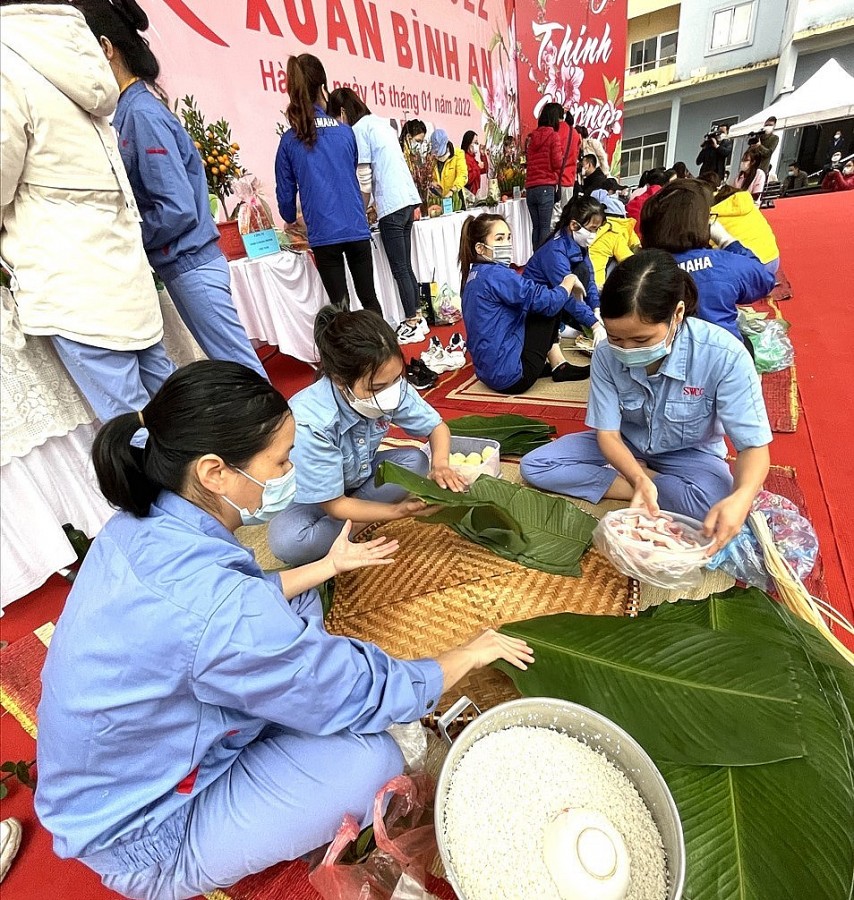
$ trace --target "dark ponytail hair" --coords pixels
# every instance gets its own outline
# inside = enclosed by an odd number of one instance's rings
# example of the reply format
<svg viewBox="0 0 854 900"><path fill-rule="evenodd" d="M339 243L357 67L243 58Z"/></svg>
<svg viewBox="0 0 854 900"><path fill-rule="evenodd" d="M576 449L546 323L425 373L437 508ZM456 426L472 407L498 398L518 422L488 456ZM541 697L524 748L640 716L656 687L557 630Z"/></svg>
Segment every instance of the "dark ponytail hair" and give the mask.
<svg viewBox="0 0 854 900"><path fill-rule="evenodd" d="M343 110L347 118L347 123L352 127L365 116L370 114L370 110L354 90L350 88L344 87L335 90L330 94L327 106L327 114L337 119Z"/></svg>
<svg viewBox="0 0 854 900"><path fill-rule="evenodd" d="M366 378L368 382L372 382L378 370L391 359L398 359L403 363L404 359L394 331L380 315L370 310L349 311L326 305L316 316L314 327L314 338L318 353L321 373L337 383L352 387L360 378Z"/></svg>
<svg viewBox="0 0 854 900"><path fill-rule="evenodd" d="M551 238L558 233L567 229L573 220L583 227L595 216L601 217L603 224L607 216L604 206L598 201L588 195L580 194L564 206L558 221L550 236Z"/></svg>
<svg viewBox="0 0 854 900"><path fill-rule="evenodd" d="M685 317L697 314L698 295L696 286L691 276L678 266L671 254L660 250L641 250L617 266L607 278L600 294L602 319L618 319L635 314L644 322L654 324L669 323L680 301L685 303Z"/></svg>
<svg viewBox="0 0 854 900"><path fill-rule="evenodd" d="M471 216L466 218L462 227L459 255L459 261L461 272L461 282L464 289L472 265L481 258L476 249L477 243L485 243L492 226L497 222L503 222L507 224L506 219L502 215L485 213L479 216Z"/></svg>
<svg viewBox="0 0 854 900"><path fill-rule="evenodd" d="M149 18L135 0L75 0L74 6L82 12L90 29L98 40L105 36L119 52L126 67L133 75L151 85L165 103L169 100L157 81L160 75L160 66L146 39L141 33L149 28Z"/></svg>
<svg viewBox="0 0 854 900"><path fill-rule="evenodd" d="M321 89L326 88L327 79L325 70L320 60L311 54L306 53L290 57L287 64L287 84L290 101L286 114L289 122L299 140L311 148L317 142L317 132L314 107L320 95Z"/></svg>
<svg viewBox="0 0 854 900"><path fill-rule="evenodd" d="M112 505L140 517L146 516L162 489L185 494L193 487L187 483L189 471L194 461L206 454L217 454L228 466L244 468L257 453L265 449L289 412L287 401L271 384L253 370L234 362L204 360L189 364L171 375L140 413L123 414L105 424L97 434L93 447L93 461L101 492ZM144 450L131 445L131 440L144 423L148 436Z"/></svg>

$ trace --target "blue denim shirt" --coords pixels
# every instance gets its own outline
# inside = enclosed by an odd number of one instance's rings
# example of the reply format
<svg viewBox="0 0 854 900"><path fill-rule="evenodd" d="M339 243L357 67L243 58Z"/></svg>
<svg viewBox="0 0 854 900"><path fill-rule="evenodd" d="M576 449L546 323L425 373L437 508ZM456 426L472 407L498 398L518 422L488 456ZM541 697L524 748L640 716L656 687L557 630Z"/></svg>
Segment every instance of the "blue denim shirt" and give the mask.
<svg viewBox="0 0 854 900"><path fill-rule="evenodd" d="M218 230L211 215L207 182L199 152L176 116L139 81L131 85L120 95L113 124L119 135L120 152L142 217L142 239L150 264L161 277L167 281L221 256Z"/></svg>
<svg viewBox="0 0 854 900"><path fill-rule="evenodd" d="M296 440L291 456L297 472L296 501L302 503L320 503L341 497L364 484L371 475L374 459L379 447L393 423L414 437L427 437L442 421L438 413L405 382L401 403L391 416L374 420L361 416L349 405L339 389L325 376L290 399L290 404L296 423Z"/></svg>
<svg viewBox="0 0 854 900"><path fill-rule="evenodd" d="M644 367L629 368L617 361L606 341L600 344L593 355L590 392L586 425L597 430L617 431L638 450L651 454L693 448L721 457L726 457L725 433L737 450L768 445L772 438L759 380L753 362L742 343L720 327L692 317L685 320L674 340L671 351L656 375L649 376Z"/></svg>
<svg viewBox="0 0 854 900"><path fill-rule="evenodd" d="M286 602L278 575L265 576L250 552L217 519L175 494L164 492L145 518L119 513L108 522L88 553L53 636L42 675L43 690L39 709L37 813L54 838L54 850L61 857L87 857L105 850L120 863L132 844L135 856L156 859L164 841L180 841L174 818L202 791L234 763L241 750L271 724L315 735L340 732L379 733L395 722L416 720L432 708L442 689L442 672L435 660L399 661L370 644L326 633L321 616L302 612L317 596L313 591Z"/></svg>

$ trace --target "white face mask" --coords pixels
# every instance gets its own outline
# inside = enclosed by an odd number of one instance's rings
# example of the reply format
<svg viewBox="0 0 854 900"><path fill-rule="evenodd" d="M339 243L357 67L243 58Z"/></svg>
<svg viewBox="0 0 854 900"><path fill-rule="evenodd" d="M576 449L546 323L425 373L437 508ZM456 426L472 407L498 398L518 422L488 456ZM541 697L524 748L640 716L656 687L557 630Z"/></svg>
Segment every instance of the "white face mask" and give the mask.
<svg viewBox="0 0 854 900"><path fill-rule="evenodd" d="M769 134L773 132L774 128L772 125L765 125L763 129L764 133Z"/></svg>
<svg viewBox="0 0 854 900"><path fill-rule="evenodd" d="M241 521L244 526L263 524L269 522L279 513L285 510L293 501L296 491L296 468L292 465L288 472L278 478L271 479L261 482L243 470L235 467L236 471L256 484L263 487L261 505L252 513L246 508L241 508L227 497L222 498L240 514Z"/></svg>
<svg viewBox="0 0 854 900"><path fill-rule="evenodd" d="M854 166L847 165L843 170L842 169L844 175L849 176L854 175Z"/></svg>
<svg viewBox="0 0 854 900"><path fill-rule="evenodd" d="M596 238L597 234L581 226L577 231L573 231L572 234L574 240L577 245L584 249L589 248Z"/></svg>
<svg viewBox="0 0 854 900"><path fill-rule="evenodd" d="M834 135L834 139L837 140L841 139L842 136L841 133L837 133Z"/></svg>
<svg viewBox="0 0 854 900"><path fill-rule="evenodd" d="M351 389L347 387L347 403L360 415L369 419L378 419L391 416L400 404L403 391L403 380L402 378L368 398L359 398L354 395Z"/></svg>
<svg viewBox="0 0 854 900"><path fill-rule="evenodd" d="M743 172L747 172L750 168L750 163L748 162L742 162L740 165L740 171Z"/></svg>
<svg viewBox="0 0 854 900"><path fill-rule="evenodd" d="M475 142L470 145L470 147L472 154L476 155L479 151L479 143Z"/></svg>
<svg viewBox="0 0 854 900"><path fill-rule="evenodd" d="M488 245L484 245L487 249L491 251L491 257L492 261L501 265L508 266L511 264L513 251L512 242L509 242L492 246Z"/></svg>

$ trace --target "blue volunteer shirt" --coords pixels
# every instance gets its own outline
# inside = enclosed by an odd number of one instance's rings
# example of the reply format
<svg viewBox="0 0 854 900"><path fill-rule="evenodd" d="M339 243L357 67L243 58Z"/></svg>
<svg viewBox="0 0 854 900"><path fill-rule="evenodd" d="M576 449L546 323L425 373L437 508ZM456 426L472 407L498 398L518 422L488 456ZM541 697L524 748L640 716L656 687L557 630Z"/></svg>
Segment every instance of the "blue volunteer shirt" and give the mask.
<svg viewBox="0 0 854 900"><path fill-rule="evenodd" d="M524 344L526 318L532 313L554 317L570 306L571 297L563 287L550 288L520 276L508 267L493 263L476 263L472 267L462 293L462 308L469 352L478 378L493 390L504 390L520 379L523 372L521 358Z"/></svg>
<svg viewBox="0 0 854 900"><path fill-rule="evenodd" d="M400 404L391 416L373 420L362 416L353 409L330 379L325 377L291 397L290 404L296 424L295 444L291 456L297 472L296 501L302 503L320 503L339 498L361 486L370 476L377 451L393 423L412 436L427 437L442 422L439 415L406 381Z"/></svg>
<svg viewBox="0 0 854 900"><path fill-rule="evenodd" d="M754 254L736 240L724 249L699 249L673 254L679 266L690 274L696 283L699 297L698 314L701 319L719 325L744 343L737 326L737 304L751 304L767 296L775 286L775 276L771 274Z"/></svg>
<svg viewBox="0 0 854 900"><path fill-rule="evenodd" d="M175 494L164 491L145 518L122 512L112 517L93 543L58 622L43 672L39 719L37 810L41 822L54 835L54 849L60 857L86 857L110 847L114 864L129 868L148 853L153 862L183 841L183 814L206 788L236 763L241 751L271 724L317 736L348 730L358 734L380 733L393 723L413 721L432 709L442 689L442 671L434 660L400 661L368 643L327 634L315 590L286 601L278 575L265 576L250 552L216 518Z"/></svg>
<svg viewBox="0 0 854 900"><path fill-rule="evenodd" d="M221 256L218 230L211 215L207 182L199 152L180 122L160 100L152 94L143 81L137 81L120 94L113 124L119 135L120 152L142 217L142 239L151 266L165 282Z"/></svg>
<svg viewBox="0 0 854 900"><path fill-rule="evenodd" d="M600 307L600 298L587 251L582 249L566 231L562 230L544 243L534 254L525 267L523 277L539 284L555 287L569 274L575 274L583 284L587 292L584 300L580 301L571 296L565 310L578 325L592 328L596 321L594 311Z"/></svg>
<svg viewBox="0 0 854 900"><path fill-rule="evenodd" d="M760 384L754 365L741 340L737 340L721 328L695 318L687 318L674 339L671 352L655 376L649 376L644 367L626 367L615 358L607 341L600 344L593 354L590 391L586 424L595 430L620 432L624 438L641 452L654 455L682 449L696 449L724 458L726 454L724 435L728 436L737 451L769 444L772 438Z"/></svg>
<svg viewBox="0 0 854 900"><path fill-rule="evenodd" d="M366 240L371 237L356 173L358 155L353 129L329 116L317 105L316 111L317 141L311 148L298 139L293 129L286 130L281 137L275 161L276 190L279 212L286 223L293 223L297 217L296 197L298 193L311 247Z"/></svg>

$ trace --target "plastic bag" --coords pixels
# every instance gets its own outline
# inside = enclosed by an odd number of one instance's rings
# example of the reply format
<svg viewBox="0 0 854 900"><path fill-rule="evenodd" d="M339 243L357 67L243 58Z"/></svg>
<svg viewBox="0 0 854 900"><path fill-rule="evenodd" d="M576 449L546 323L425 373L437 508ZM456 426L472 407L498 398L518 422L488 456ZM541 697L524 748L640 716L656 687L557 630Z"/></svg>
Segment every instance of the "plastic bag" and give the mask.
<svg viewBox="0 0 854 900"><path fill-rule="evenodd" d="M234 193L239 202L239 207L237 219L240 235L272 229L273 225L272 215L268 205L262 196L260 182L256 177L244 176L234 182Z"/></svg>
<svg viewBox="0 0 854 900"><path fill-rule="evenodd" d="M754 346L756 371L763 375L783 370L792 366L794 362L794 349L792 343L787 334L789 323L779 319L761 321L762 329L757 332L750 331L747 336ZM756 320L751 326L756 326L760 325L760 320Z"/></svg>
<svg viewBox="0 0 854 900"><path fill-rule="evenodd" d="M435 322L438 325L448 325L458 323L462 318L461 306L462 302L460 296L450 288L448 284L444 284L441 290L433 299L433 303Z"/></svg>
<svg viewBox="0 0 854 900"><path fill-rule="evenodd" d="M797 506L782 496L761 490L754 501L752 509L765 515L778 549L802 582L812 572L818 555L819 546L817 536L811 524L800 512ZM773 589L773 582L765 566L763 553L749 526L745 525L734 539L708 562L708 568L723 570L739 581L766 591Z"/></svg>
<svg viewBox="0 0 854 900"><path fill-rule="evenodd" d="M625 516L648 515L644 509L624 509L605 514L594 531L592 538L594 547L611 562L618 571L641 582L667 590L690 590L700 585L701 571L707 560L707 549L711 541L702 534L702 524L688 517L662 512L662 516L672 520L699 541L696 548L683 550L671 550L655 546L649 542L627 539L615 532L615 527Z"/></svg>
<svg viewBox="0 0 854 900"><path fill-rule="evenodd" d="M395 777L376 794L374 805L374 833L376 848L366 860L351 865L343 864L341 860L348 848L359 837L359 825L351 814L345 816L340 829L321 862L309 875L309 881L325 900L436 900L426 889L427 869L438 852L433 822L434 780L424 772L411 776L403 775ZM383 809L389 794L391 798L383 816Z"/></svg>

